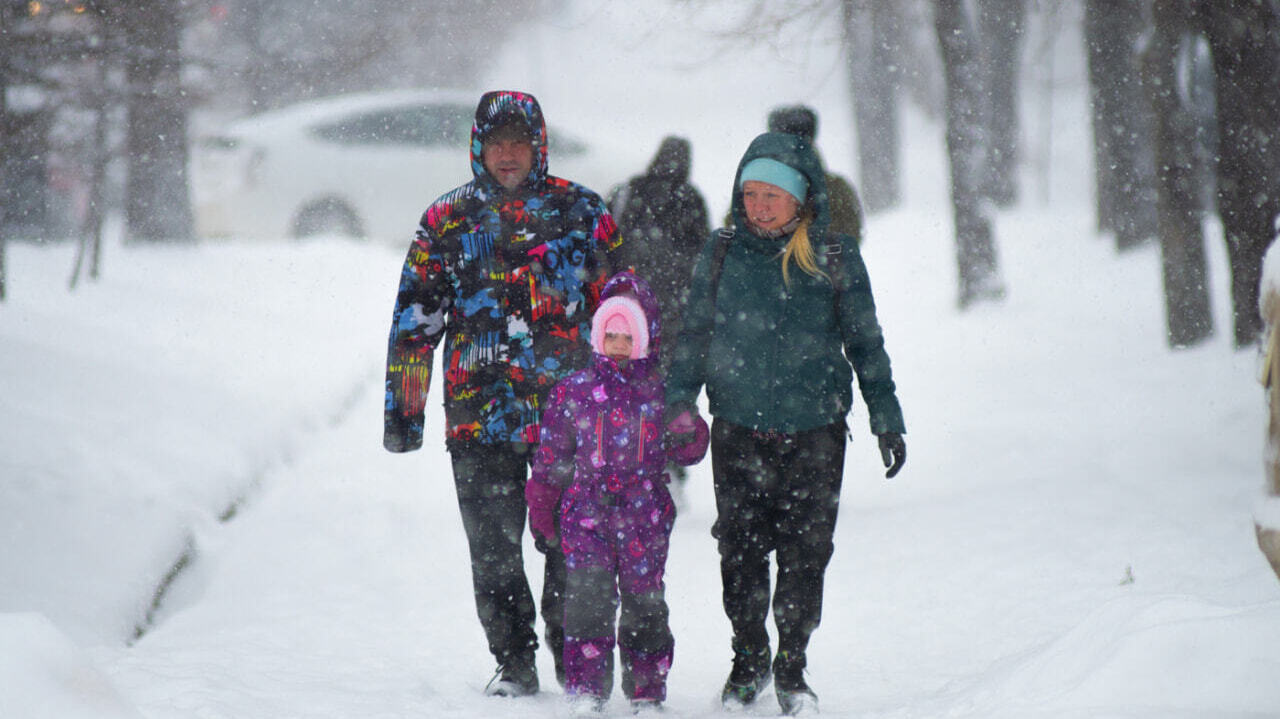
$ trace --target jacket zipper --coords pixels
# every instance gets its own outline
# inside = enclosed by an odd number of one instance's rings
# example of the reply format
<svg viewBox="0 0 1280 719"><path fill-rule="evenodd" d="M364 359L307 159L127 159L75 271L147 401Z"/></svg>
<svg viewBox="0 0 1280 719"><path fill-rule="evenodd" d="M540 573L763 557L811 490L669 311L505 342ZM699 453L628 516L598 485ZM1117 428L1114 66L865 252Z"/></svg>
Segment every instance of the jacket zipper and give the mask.
<svg viewBox="0 0 1280 719"><path fill-rule="evenodd" d="M645 429L644 412L639 412L639 449L637 455L637 465L638 469L643 466L643 462L645 442L645 437L646 433Z"/></svg>

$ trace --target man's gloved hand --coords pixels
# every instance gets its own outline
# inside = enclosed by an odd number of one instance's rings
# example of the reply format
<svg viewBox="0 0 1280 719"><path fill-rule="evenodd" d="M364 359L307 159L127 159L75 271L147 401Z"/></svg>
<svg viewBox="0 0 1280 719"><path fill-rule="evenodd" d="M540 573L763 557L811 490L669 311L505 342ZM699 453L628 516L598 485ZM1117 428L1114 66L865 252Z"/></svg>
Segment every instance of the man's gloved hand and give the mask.
<svg viewBox="0 0 1280 719"><path fill-rule="evenodd" d="M884 465L887 469L886 478L893 478L905 464L906 456L905 442L901 433L891 432L878 435L878 443Z"/></svg>

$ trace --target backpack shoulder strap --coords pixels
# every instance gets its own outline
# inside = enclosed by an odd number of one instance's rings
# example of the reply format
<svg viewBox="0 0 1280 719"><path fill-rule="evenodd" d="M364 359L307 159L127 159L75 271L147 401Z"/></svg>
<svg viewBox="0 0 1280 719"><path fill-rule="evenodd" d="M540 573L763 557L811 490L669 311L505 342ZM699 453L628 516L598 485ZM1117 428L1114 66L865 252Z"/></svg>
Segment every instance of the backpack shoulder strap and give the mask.
<svg viewBox="0 0 1280 719"><path fill-rule="evenodd" d="M838 237L824 243L820 251L822 255L826 257L826 265L828 273L833 275L836 273L840 272L844 250L843 244ZM832 278L833 284L835 280L834 275Z"/></svg>
<svg viewBox="0 0 1280 719"><path fill-rule="evenodd" d="M822 245L819 252L825 259L825 271L834 289L834 303L838 313L840 302L844 288L844 278L842 274L842 260L844 252L843 244L837 235L837 238L829 239Z"/></svg>

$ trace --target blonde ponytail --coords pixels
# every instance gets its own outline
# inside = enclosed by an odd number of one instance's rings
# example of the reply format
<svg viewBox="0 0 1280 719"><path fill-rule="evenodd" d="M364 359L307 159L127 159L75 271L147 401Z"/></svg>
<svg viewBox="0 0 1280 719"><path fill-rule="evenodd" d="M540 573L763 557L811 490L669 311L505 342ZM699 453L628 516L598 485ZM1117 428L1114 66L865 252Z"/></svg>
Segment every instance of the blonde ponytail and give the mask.
<svg viewBox="0 0 1280 719"><path fill-rule="evenodd" d="M808 231L812 218L809 213L805 213L782 252L782 272L785 286L790 289L789 265L793 259L800 269L811 276L829 279L828 275L818 268Z"/></svg>

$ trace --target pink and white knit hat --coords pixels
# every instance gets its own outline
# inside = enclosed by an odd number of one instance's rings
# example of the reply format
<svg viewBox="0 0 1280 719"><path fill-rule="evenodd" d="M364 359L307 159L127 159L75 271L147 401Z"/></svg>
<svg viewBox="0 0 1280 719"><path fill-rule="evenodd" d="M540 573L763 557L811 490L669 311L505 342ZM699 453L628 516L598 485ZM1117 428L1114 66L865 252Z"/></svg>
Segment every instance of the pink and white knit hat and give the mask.
<svg viewBox="0 0 1280 719"><path fill-rule="evenodd" d="M632 339L631 360L647 357L649 348L648 323L643 309L634 298L623 296L613 296L603 301L598 307L593 317L591 333L591 345L597 353L604 354L604 339L606 332L629 334Z"/></svg>

